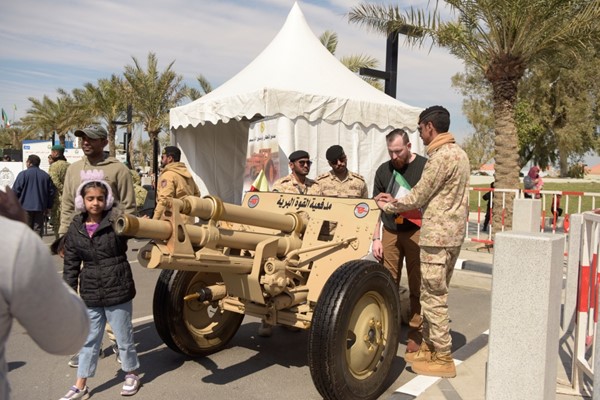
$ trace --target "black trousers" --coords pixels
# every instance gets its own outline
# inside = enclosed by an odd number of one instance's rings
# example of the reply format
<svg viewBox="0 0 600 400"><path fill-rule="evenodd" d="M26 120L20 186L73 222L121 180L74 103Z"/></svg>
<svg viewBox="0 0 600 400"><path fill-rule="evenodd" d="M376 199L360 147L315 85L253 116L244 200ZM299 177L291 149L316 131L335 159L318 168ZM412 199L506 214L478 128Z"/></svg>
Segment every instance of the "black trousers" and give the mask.
<svg viewBox="0 0 600 400"><path fill-rule="evenodd" d="M45 219L44 211L27 211L27 215L28 225L31 229L38 233L41 238L44 232L44 217Z"/></svg>

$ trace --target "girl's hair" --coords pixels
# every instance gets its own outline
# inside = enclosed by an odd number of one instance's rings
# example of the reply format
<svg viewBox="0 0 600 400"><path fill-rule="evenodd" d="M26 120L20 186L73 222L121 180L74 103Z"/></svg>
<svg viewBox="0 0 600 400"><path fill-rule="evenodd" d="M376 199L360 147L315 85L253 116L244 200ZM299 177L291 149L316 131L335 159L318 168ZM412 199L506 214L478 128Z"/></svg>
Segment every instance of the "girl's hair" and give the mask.
<svg viewBox="0 0 600 400"><path fill-rule="evenodd" d="M75 200L75 209L80 212L85 212L86 210L83 198L87 190L91 188L102 188L105 195L105 210L109 210L113 206L114 200L111 187L104 179L104 172L101 170L93 170L89 171L83 170L80 173L82 181L77 190Z"/></svg>

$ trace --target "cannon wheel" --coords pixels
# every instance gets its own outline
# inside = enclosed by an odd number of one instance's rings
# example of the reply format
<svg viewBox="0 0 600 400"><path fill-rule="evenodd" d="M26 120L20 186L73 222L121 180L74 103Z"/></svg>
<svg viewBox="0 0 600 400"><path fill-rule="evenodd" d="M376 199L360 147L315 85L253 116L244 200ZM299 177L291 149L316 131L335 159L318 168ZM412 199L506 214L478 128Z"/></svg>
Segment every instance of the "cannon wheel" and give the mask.
<svg viewBox="0 0 600 400"><path fill-rule="evenodd" d="M364 260L356 260L345 263L332 274L325 285L315 308L309 338L309 365L314 384L321 395L327 400L340 399L364 400L377 398L385 391L388 377L398 346L400 323L398 289L389 272L378 263Z"/></svg>
<svg viewBox="0 0 600 400"><path fill-rule="evenodd" d="M194 357L203 356L214 353L225 347L235 334L242 322L244 315L227 311L221 312L215 304L206 304L195 301L183 301L184 296L197 292L200 288L214 284L222 280L220 274L213 273L164 270L160 275L155 288L153 303L153 311L156 328L161 338L168 347L175 351Z"/></svg>

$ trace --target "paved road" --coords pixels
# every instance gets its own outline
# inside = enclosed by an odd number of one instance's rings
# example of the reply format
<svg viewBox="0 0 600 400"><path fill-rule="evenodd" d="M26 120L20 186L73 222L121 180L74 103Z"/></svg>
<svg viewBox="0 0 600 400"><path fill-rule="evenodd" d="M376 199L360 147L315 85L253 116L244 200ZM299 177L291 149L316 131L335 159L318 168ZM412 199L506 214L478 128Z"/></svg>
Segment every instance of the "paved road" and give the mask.
<svg viewBox="0 0 600 400"><path fill-rule="evenodd" d="M152 299L155 283L160 272L143 269L136 260L136 252L145 242L130 241L130 256L138 293L134 301L135 337L140 358L143 385L137 397L153 400L168 398L256 399L273 398L299 399L306 400L320 398L312 382L307 361L307 332L292 332L276 326L272 338L261 338L256 335L259 322L256 318L246 317L239 331L226 349L209 357L193 360L171 351L163 344L156 331L152 319ZM20 325L15 324L9 338L6 357L9 365L9 377L13 390L12 399L59 399L74 382L77 370L67 366L68 357L47 355L35 345ZM476 277L469 280L470 271L456 271L450 295L450 311L454 350L477 337L489 328L490 296L488 285L489 278ZM88 381L93 399L117 399L124 376L105 339L105 358L100 360L96 376ZM415 375L405 368L403 357L406 340L404 328L401 343L393 368L395 380L382 399L388 398L394 390L412 379ZM55 257L57 273L61 271L60 259ZM50 243L51 236L44 239Z"/></svg>

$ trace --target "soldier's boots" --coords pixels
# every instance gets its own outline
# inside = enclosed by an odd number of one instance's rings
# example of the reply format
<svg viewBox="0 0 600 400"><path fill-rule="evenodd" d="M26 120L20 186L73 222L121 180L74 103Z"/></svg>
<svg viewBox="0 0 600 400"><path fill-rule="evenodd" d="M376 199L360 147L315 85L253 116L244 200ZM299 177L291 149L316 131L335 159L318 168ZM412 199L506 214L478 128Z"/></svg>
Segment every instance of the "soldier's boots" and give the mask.
<svg viewBox="0 0 600 400"><path fill-rule="evenodd" d="M406 363L413 363L417 361L427 361L431 360L432 352L432 348L423 340L419 349L415 352L406 352L404 358Z"/></svg>
<svg viewBox="0 0 600 400"><path fill-rule="evenodd" d="M442 352L432 352L430 360L416 361L412 363L412 371L418 374L422 375L446 378L454 378L456 375L456 368L450 352L440 353Z"/></svg>

